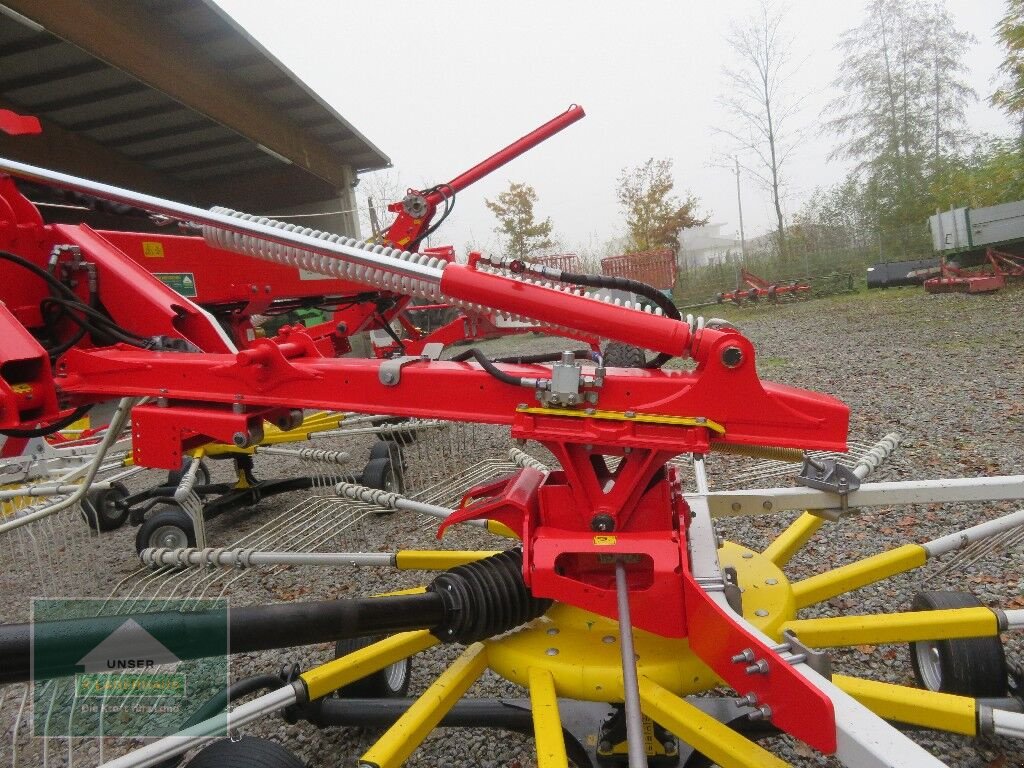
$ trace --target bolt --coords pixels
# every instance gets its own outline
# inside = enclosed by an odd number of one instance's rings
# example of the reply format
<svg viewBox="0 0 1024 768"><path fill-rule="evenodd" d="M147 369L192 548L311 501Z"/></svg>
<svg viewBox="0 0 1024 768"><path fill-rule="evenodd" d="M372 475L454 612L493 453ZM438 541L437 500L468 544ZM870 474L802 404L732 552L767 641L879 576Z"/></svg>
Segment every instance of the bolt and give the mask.
<svg viewBox="0 0 1024 768"><path fill-rule="evenodd" d="M769 615L769 611L765 609L758 609L755 611L755 615L759 617L766 617Z"/></svg>
<svg viewBox="0 0 1024 768"><path fill-rule="evenodd" d="M249 435L246 433L240 431L233 434L232 441L235 446L239 448L243 448L247 446L249 441Z"/></svg>
<svg viewBox="0 0 1024 768"><path fill-rule="evenodd" d="M545 652L547 656L554 656L558 655L559 651L557 648L548 648Z"/></svg>
<svg viewBox="0 0 1024 768"><path fill-rule="evenodd" d="M525 403L519 403L517 406L517 410L526 410L529 406Z"/></svg>
<svg viewBox="0 0 1024 768"><path fill-rule="evenodd" d="M547 635L552 636L559 634L559 630L556 628L549 628L546 632Z"/></svg>
<svg viewBox="0 0 1024 768"><path fill-rule="evenodd" d="M664 747L665 752L670 754L674 752L676 748L676 744L673 740L669 740L662 743L663 749Z"/></svg>
<svg viewBox="0 0 1024 768"><path fill-rule="evenodd" d="M610 752L612 748L612 744L606 740L601 740L598 746L598 750L601 752Z"/></svg>
<svg viewBox="0 0 1024 768"><path fill-rule="evenodd" d="M695 423L700 424L705 424L708 422L707 421L706 417L699 416L694 419Z"/></svg>
<svg viewBox="0 0 1024 768"><path fill-rule="evenodd" d="M624 414L626 418L631 419L636 417L636 412L631 410L627 410Z"/></svg>
<svg viewBox="0 0 1024 768"><path fill-rule="evenodd" d="M745 648L738 654L732 656L731 661L734 663L744 663L753 661L755 657L752 648Z"/></svg>
<svg viewBox="0 0 1024 768"><path fill-rule="evenodd" d="M598 514L593 517L591 521L591 529L596 532L609 532L614 530L615 526L615 521L610 515L604 514Z"/></svg>
<svg viewBox="0 0 1024 768"><path fill-rule="evenodd" d="M771 501L767 500L763 502L762 506L765 511L770 511L773 507L773 505Z"/></svg>
<svg viewBox="0 0 1024 768"><path fill-rule="evenodd" d="M750 706L756 706L758 699L756 693L751 692L742 697L734 698L733 701L737 707Z"/></svg>
<svg viewBox="0 0 1024 768"><path fill-rule="evenodd" d="M731 508L733 512L737 512L741 511L743 505L739 502L734 502L731 504Z"/></svg>
<svg viewBox="0 0 1024 768"><path fill-rule="evenodd" d="M770 719L772 715L772 709L767 705L761 705L747 715L750 720L755 720Z"/></svg>
<svg viewBox="0 0 1024 768"><path fill-rule="evenodd" d="M741 555L743 559L752 559L753 557L753 553L751 552L745 552Z"/></svg>
<svg viewBox="0 0 1024 768"><path fill-rule="evenodd" d="M769 663L764 659L760 659L745 668L745 673L749 675L758 674L767 674L769 671Z"/></svg>
<svg viewBox="0 0 1024 768"><path fill-rule="evenodd" d="M382 375L382 381L387 384L391 384L395 376L390 372L383 372Z"/></svg>
<svg viewBox="0 0 1024 768"><path fill-rule="evenodd" d="M769 578L764 581L768 585L777 585L778 583L778 579L774 578Z"/></svg>
<svg viewBox="0 0 1024 768"><path fill-rule="evenodd" d="M602 642L606 644L610 644L615 642L616 638L615 637L610 635L607 635L602 638Z"/></svg>
<svg viewBox="0 0 1024 768"><path fill-rule="evenodd" d="M596 409L591 407L589 407L584 409L584 413L589 416L592 416L596 414Z"/></svg>
<svg viewBox="0 0 1024 768"><path fill-rule="evenodd" d="M728 368L737 368L743 361L743 352L738 346L727 346L722 350L721 357L722 364Z"/></svg>

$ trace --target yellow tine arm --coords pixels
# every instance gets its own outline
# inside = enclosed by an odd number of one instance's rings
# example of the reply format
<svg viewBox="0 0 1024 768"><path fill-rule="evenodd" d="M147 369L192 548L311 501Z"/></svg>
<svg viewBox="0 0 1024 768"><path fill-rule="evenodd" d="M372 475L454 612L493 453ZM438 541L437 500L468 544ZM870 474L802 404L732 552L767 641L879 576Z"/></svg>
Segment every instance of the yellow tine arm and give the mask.
<svg viewBox="0 0 1024 768"><path fill-rule="evenodd" d="M306 686L310 699L315 700L383 668L422 651L438 643L437 639L427 630L415 631L396 634L357 651L312 669L300 675Z"/></svg>
<svg viewBox="0 0 1024 768"><path fill-rule="evenodd" d="M822 602L836 596L923 565L927 559L927 551L917 544L908 544L805 579L791 584L797 609Z"/></svg>
<svg viewBox="0 0 1024 768"><path fill-rule="evenodd" d="M538 768L567 768L568 761L553 677L549 671L531 666L528 673L528 681L531 703L534 733L536 746Z"/></svg>
<svg viewBox="0 0 1024 768"><path fill-rule="evenodd" d="M791 630L796 633L802 643L811 647L840 647L864 644L883 644L971 637L993 636L999 633L998 618L994 612L984 607L905 612L876 615L847 616L788 621L779 631Z"/></svg>
<svg viewBox="0 0 1024 768"><path fill-rule="evenodd" d="M827 520L822 517L805 512L775 538L762 554L773 563L781 569L796 554Z"/></svg>
<svg viewBox="0 0 1024 768"><path fill-rule="evenodd" d="M834 675L833 683L881 717L911 725L973 736L977 734L976 701L972 698L839 675Z"/></svg>
<svg viewBox="0 0 1024 768"><path fill-rule="evenodd" d="M400 570L445 570L466 563L478 561L500 553L496 551L420 550L399 550L396 554L395 565Z"/></svg>
<svg viewBox="0 0 1024 768"><path fill-rule="evenodd" d="M389 768L397 768L409 757L451 708L483 673L487 666L486 646L476 643L466 649L458 659L442 673L414 703L378 740L360 759L360 764Z"/></svg>
<svg viewBox="0 0 1024 768"><path fill-rule="evenodd" d="M639 689L642 712L663 726L700 752L724 768L784 768L787 764L737 732L646 677L640 677Z"/></svg>

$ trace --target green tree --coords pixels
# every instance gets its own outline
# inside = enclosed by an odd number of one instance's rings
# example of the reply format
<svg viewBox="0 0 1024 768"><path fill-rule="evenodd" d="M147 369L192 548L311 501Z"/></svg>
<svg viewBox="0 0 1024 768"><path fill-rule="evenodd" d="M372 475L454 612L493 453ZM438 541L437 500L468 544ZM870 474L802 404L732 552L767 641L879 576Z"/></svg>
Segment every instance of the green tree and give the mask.
<svg viewBox="0 0 1024 768"><path fill-rule="evenodd" d="M1022 139L1024 136L1024 0L1007 0L1005 13L996 26L996 37L1005 49L1005 57L999 69L1004 78L1002 84L991 97L992 104L1001 107L1005 113L1019 124Z"/></svg>
<svg viewBox="0 0 1024 768"><path fill-rule="evenodd" d="M643 251L665 247L679 251L679 232L683 229L706 224L708 219L697 215L699 200L689 192L682 201L673 193L674 183L671 158L657 160L650 158L641 166L623 169L617 182L617 196L626 216L629 244L630 250Z"/></svg>
<svg viewBox="0 0 1024 768"><path fill-rule="evenodd" d="M511 182L507 190L499 194L496 201L485 200L485 204L495 214L499 225L494 229L504 240L506 254L519 259L525 259L531 255L554 246L551 239L552 225L550 218L546 218L542 221L536 221L534 206L538 197L532 186L523 183Z"/></svg>
<svg viewBox="0 0 1024 768"><path fill-rule="evenodd" d="M829 157L856 161L856 172L864 177L866 188L877 196L871 207L879 212L879 226L888 233L888 248L908 253L920 250L927 242L922 223L934 207L928 195L930 180L965 142L965 106L975 95L965 79L964 53L974 38L956 30L943 3L918 0L871 0L863 23L841 35L838 47L844 59L833 85L841 94L826 109L831 116L824 128L842 139Z"/></svg>

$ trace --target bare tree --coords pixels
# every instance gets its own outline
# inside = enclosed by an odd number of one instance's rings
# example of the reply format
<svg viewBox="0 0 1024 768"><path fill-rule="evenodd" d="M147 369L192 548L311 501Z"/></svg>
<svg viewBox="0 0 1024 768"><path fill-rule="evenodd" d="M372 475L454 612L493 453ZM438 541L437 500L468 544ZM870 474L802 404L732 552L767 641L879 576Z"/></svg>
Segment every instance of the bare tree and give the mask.
<svg viewBox="0 0 1024 768"><path fill-rule="evenodd" d="M367 238L375 238L389 227L396 215L386 210L389 204L401 200L404 195L399 173L393 169L387 169L365 174L360 177L360 182L356 189L356 196L361 233Z"/></svg>
<svg viewBox="0 0 1024 768"><path fill-rule="evenodd" d="M731 138L742 157L744 167L760 186L770 193L775 212L779 254L785 259L785 230L782 201L785 191L784 166L800 139L802 132L796 124L803 100L787 90L787 85L801 64L793 61L794 39L785 29L785 12L767 0L762 0L759 12L745 20L733 20L725 40L735 53L735 63L722 69L727 85L727 94L718 100L735 122L719 128L719 132Z"/></svg>

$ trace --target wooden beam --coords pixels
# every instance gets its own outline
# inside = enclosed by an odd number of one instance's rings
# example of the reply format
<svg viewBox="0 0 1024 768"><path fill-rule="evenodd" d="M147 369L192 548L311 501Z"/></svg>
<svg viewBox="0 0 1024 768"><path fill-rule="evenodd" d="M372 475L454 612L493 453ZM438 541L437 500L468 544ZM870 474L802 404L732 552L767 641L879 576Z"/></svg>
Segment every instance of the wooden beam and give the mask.
<svg viewBox="0 0 1024 768"><path fill-rule="evenodd" d="M209 61L198 46L174 32L166 22L146 12L146 5L118 0L4 0L4 4L45 27L48 31L251 140L268 148L337 189L345 182L338 154L282 115L279 110Z"/></svg>
<svg viewBox="0 0 1024 768"><path fill-rule="evenodd" d="M0 132L0 156L43 167L104 182L133 190L192 204L202 204L206 202L198 199L190 186L135 162L79 134L73 133L46 119L40 118L43 130L39 135L10 136ZM25 108L0 99L0 108L10 109L21 114L29 113Z"/></svg>

